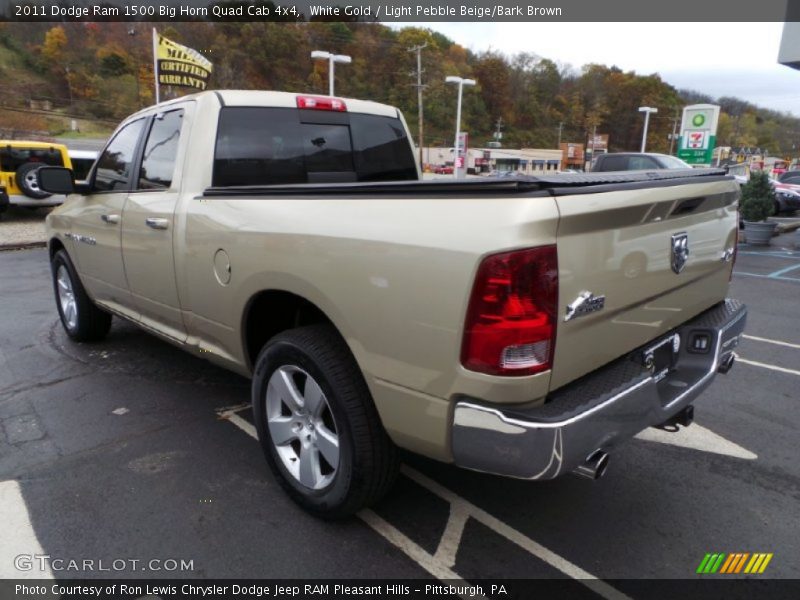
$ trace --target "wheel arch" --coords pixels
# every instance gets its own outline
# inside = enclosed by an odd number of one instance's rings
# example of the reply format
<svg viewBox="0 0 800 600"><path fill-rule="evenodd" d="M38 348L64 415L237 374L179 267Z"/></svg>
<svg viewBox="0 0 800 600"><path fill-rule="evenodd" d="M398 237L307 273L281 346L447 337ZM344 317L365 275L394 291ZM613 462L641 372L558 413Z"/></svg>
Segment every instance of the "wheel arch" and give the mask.
<svg viewBox="0 0 800 600"><path fill-rule="evenodd" d="M50 261L52 261L55 255L58 251L63 250L68 253L65 246L61 240L56 237L52 237L48 242L48 252Z"/></svg>
<svg viewBox="0 0 800 600"><path fill-rule="evenodd" d="M314 303L302 296L285 290L271 289L260 291L252 295L245 305L241 323L243 353L246 361L248 370L252 371L259 353L268 340L283 331L311 324L328 324L344 339L342 333L330 317Z"/></svg>

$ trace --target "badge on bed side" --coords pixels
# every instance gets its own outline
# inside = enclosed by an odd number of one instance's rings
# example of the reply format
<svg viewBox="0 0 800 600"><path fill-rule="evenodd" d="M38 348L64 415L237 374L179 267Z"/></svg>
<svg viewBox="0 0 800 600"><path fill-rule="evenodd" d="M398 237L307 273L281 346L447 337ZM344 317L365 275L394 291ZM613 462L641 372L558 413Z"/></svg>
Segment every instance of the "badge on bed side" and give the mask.
<svg viewBox="0 0 800 600"><path fill-rule="evenodd" d="M605 295L596 296L589 291L582 291L576 299L566 307L566 313L564 319L565 322L584 315L602 310L605 303Z"/></svg>

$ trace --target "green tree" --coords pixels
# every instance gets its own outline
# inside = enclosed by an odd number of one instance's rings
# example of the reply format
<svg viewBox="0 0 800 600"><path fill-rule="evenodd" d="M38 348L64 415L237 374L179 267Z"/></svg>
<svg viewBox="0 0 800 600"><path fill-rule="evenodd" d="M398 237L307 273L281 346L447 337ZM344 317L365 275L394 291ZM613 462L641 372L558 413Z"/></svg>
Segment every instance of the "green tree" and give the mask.
<svg viewBox="0 0 800 600"><path fill-rule="evenodd" d="M742 194L740 205L741 214L744 220L753 222L764 221L773 214L776 201L774 189L766 172L760 171L751 174L749 181L743 185L741 190Z"/></svg>

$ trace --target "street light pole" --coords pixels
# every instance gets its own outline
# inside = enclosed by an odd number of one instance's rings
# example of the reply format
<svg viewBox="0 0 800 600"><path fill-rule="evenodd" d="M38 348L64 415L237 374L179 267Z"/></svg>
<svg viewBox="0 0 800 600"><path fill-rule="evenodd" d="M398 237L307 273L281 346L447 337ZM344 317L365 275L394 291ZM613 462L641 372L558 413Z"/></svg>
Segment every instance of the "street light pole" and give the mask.
<svg viewBox="0 0 800 600"><path fill-rule="evenodd" d="M454 166L453 173L456 180L459 176L459 168L458 164L459 154L459 147L460 127L463 85L472 86L476 84L475 80L462 78L457 76L448 76L445 81L448 83L454 83L458 84L457 103L456 126L454 149ZM464 160L466 160L466 151L465 153Z"/></svg>
<svg viewBox="0 0 800 600"><path fill-rule="evenodd" d="M652 107L644 106L638 108L639 112L645 113L645 118L644 125L641 148L640 152L644 153L645 152L647 133L648 132L649 118L651 113L657 113L659 109Z"/></svg>
<svg viewBox="0 0 800 600"><path fill-rule="evenodd" d="M339 55L324 51L315 50L311 52L311 58L327 60L329 65L328 73L329 77L329 97L334 95L334 63L350 64L352 61L351 57L347 55Z"/></svg>

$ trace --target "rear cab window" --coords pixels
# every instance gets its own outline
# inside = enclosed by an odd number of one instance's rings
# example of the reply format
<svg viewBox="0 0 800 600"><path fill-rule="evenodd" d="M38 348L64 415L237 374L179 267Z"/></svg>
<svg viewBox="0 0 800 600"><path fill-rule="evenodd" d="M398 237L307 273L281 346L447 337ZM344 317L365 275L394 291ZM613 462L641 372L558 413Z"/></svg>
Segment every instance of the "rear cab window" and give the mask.
<svg viewBox="0 0 800 600"><path fill-rule="evenodd" d="M0 170L7 172L15 172L18 168L24 164L32 162L50 166L64 166L63 152L56 148L40 148L16 147L9 145L0 147Z"/></svg>
<svg viewBox="0 0 800 600"><path fill-rule="evenodd" d="M361 113L270 107L234 107L223 107L220 112L216 142L212 185L221 187L287 184L418 180L418 176L412 148L400 118Z"/></svg>

